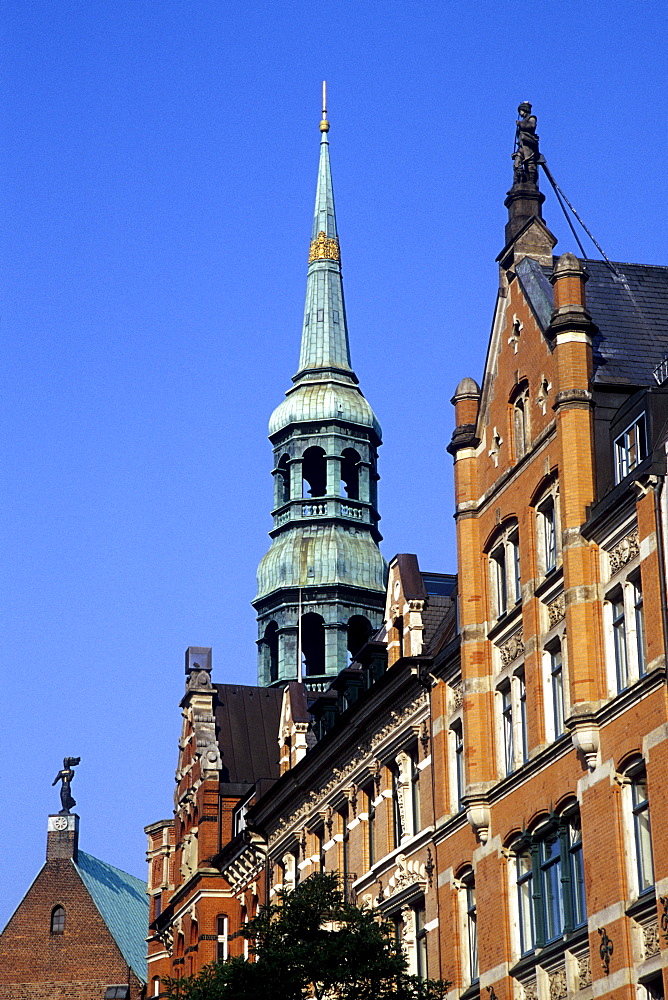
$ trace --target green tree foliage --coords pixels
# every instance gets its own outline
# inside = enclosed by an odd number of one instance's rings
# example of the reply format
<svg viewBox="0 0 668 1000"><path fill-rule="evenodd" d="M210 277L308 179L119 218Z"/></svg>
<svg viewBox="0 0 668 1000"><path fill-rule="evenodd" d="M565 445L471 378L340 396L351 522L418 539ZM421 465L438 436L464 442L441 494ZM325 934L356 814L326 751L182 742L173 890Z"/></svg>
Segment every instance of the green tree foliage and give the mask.
<svg viewBox="0 0 668 1000"><path fill-rule="evenodd" d="M243 934L251 943L254 961L237 958L208 966L197 976L168 981L167 996L174 1000L346 1000L443 1000L450 984L444 981L422 980L408 974L406 959L394 937L391 925L380 919L377 911L357 907L345 901L335 874L314 874L291 892L281 892L279 903L265 907L244 929Z"/></svg>

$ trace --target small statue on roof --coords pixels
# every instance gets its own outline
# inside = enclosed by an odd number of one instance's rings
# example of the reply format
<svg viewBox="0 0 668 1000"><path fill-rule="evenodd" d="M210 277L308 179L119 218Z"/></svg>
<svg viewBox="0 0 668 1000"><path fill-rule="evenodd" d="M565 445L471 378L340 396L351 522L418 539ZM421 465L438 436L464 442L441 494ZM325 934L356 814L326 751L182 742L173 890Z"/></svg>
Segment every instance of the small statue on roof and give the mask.
<svg viewBox="0 0 668 1000"><path fill-rule="evenodd" d="M522 102L518 108L518 118L516 122L516 130L515 147L512 157L514 164L514 183L520 183L529 182L537 185L538 165L541 160L539 149L539 137L536 133L537 118L531 113L532 105L528 102Z"/></svg>
<svg viewBox="0 0 668 1000"><path fill-rule="evenodd" d="M73 768L79 764L81 759L80 757L65 757L63 761L63 769L60 770L53 781L52 786L56 785L58 781L62 782L60 790L61 803L62 807L59 814L62 815L69 815L70 809L76 806L76 802L73 798L71 792L71 783L75 774Z"/></svg>

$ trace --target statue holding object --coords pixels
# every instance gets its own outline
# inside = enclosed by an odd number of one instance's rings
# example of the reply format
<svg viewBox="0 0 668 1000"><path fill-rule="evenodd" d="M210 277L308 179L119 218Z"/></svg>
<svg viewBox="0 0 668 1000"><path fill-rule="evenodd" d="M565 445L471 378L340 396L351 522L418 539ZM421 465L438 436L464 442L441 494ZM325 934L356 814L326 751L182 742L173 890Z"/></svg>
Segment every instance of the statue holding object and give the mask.
<svg viewBox="0 0 668 1000"><path fill-rule="evenodd" d="M539 137L536 133L537 118L531 114L532 106L529 102L522 102L518 108L518 118L516 122L516 130L515 149L512 157L514 164L514 183L531 183L537 185L538 171L538 166L542 159L539 152Z"/></svg>
<svg viewBox="0 0 668 1000"><path fill-rule="evenodd" d="M70 809L76 806L76 802L73 798L71 792L71 783L75 773L73 768L79 764L81 759L80 757L65 757L63 761L63 769L59 771L54 780L52 786L56 785L58 781L62 782L60 790L61 806L60 815L69 815Z"/></svg>

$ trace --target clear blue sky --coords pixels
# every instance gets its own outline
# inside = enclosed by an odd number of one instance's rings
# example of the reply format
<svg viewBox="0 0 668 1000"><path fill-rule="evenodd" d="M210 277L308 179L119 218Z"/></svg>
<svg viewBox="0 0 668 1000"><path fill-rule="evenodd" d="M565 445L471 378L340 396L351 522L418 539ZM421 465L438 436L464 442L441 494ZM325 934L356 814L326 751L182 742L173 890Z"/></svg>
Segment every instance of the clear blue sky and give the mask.
<svg viewBox="0 0 668 1000"><path fill-rule="evenodd" d="M171 814L185 647L212 645L215 680L255 682L254 570L268 543L271 453L265 426L296 370L317 160L320 81L329 80L331 150L354 367L384 429L380 499L385 555L416 551L424 570L455 570L450 458L443 451L452 431L451 394L462 375L480 378L494 303L517 103L532 100L544 153L557 179L613 259L668 264L666 196L666 6L641 0L481 0L471 2L301 0L268 2L143 0L4 0L0 14L2 265L2 620L2 794L0 926L11 913L43 860L47 814L60 806L51 782L65 754L82 755L74 790L85 850L144 878L144 825ZM544 211L562 250L576 249L550 193Z"/></svg>

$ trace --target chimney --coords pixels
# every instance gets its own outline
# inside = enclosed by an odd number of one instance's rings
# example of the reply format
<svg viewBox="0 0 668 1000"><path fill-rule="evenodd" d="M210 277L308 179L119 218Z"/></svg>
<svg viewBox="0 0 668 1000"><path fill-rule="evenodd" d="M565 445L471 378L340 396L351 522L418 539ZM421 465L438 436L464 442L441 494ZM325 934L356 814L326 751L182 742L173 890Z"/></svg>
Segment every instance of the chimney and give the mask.
<svg viewBox="0 0 668 1000"><path fill-rule="evenodd" d="M76 863L78 854L79 818L77 814L58 814L48 816L47 848L46 857L47 861L56 860L66 860L71 859Z"/></svg>

